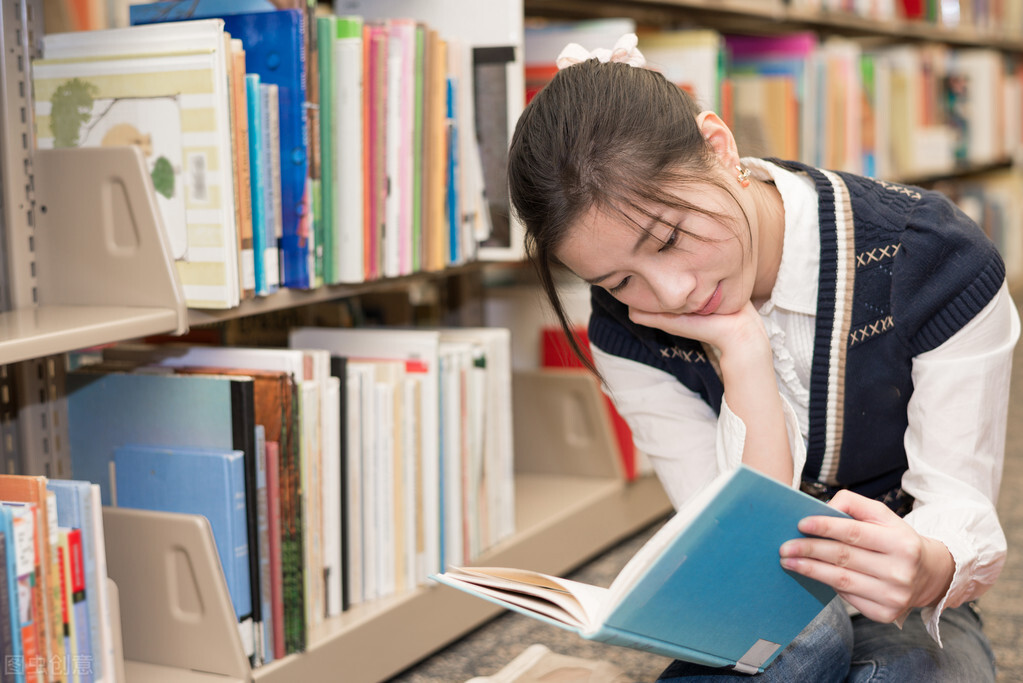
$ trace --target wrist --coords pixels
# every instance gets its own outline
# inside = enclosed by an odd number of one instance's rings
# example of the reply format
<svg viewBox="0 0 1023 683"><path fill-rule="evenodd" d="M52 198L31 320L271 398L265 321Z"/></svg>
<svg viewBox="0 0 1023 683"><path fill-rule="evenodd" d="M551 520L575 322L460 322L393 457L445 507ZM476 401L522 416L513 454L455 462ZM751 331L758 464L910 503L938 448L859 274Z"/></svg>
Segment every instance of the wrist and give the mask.
<svg viewBox="0 0 1023 683"><path fill-rule="evenodd" d="M922 559L928 578L924 583L924 588L916 606L923 607L932 607L937 606L949 591L955 571L955 561L947 547L941 542L932 538L924 537L924 553Z"/></svg>

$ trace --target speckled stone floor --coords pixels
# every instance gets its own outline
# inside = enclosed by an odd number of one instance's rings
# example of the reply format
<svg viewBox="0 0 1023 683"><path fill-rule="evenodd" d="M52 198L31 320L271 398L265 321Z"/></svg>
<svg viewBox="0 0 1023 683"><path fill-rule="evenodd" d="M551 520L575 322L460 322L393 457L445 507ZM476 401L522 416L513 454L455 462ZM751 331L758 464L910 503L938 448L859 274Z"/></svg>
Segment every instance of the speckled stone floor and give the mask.
<svg viewBox="0 0 1023 683"><path fill-rule="evenodd" d="M471 677L494 674L531 644L542 643L555 652L576 657L601 659L615 664L637 683L652 682L668 663L667 659L625 649L586 642L572 634L516 614L509 613L498 617L415 667L392 679L391 683L462 683ZM994 648L998 662L998 683L1023 683L1023 344L1019 344L1015 354L1005 467L998 507L1008 540L1009 552L1007 563L998 582L980 602L985 628ZM599 585L608 585L624 564L655 529L656 525L641 532L583 567L571 577ZM1023 300L1018 292L1015 300Z"/></svg>

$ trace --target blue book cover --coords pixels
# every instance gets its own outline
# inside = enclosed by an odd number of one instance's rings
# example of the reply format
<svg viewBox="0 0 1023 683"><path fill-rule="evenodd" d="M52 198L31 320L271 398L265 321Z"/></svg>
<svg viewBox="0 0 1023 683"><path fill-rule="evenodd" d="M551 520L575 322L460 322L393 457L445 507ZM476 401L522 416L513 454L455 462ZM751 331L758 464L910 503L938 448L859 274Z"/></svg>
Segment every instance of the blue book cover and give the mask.
<svg viewBox="0 0 1023 683"><path fill-rule="evenodd" d="M246 492L252 492L248 499L256 501L255 430L253 380L247 376L189 375L149 372L135 374L82 369L68 373L66 380L69 449L71 454L71 478L100 484L103 505L112 505L110 468L116 448L129 444L156 445L174 444L182 448L237 450L244 452ZM259 547L255 505L248 509L248 541L251 548ZM259 570L256 552L252 553L249 565L249 587L259 589ZM250 598L253 626L262 621L258 592Z"/></svg>
<svg viewBox="0 0 1023 683"><path fill-rule="evenodd" d="M309 164L309 138L307 104L307 52L306 17L301 9L239 12L241 6L250 6L251 1L244 3L211 0L182 2L171 0L133 6L130 10L131 25L220 17L224 19L226 32L243 42L246 53L247 70L259 75L262 82L279 86L281 182L283 220L283 234L279 239L282 285L287 288L310 288L311 198Z"/></svg>
<svg viewBox="0 0 1023 683"><path fill-rule="evenodd" d="M453 567L432 579L545 622L577 633L583 638L628 647L714 667L730 666L746 674L762 671L836 595L830 587L781 568L778 548L786 541L802 535L797 528L798 521L810 515L844 516L826 504L744 466L721 476L677 512L631 559L608 589L518 569Z"/></svg>
<svg viewBox="0 0 1023 683"><path fill-rule="evenodd" d="M7 642L6 632L10 631L10 648L7 652L15 663L20 662L23 656L21 632L21 621L19 615L18 579L12 513L6 506L0 506L0 544L2 551L2 562L5 579L0 588L4 591L0 605L6 604L6 608L0 612L0 616L6 615L3 627L4 637L3 642ZM18 666L11 667L11 674L7 674L6 661L3 667L4 671L2 680L25 683L24 667Z"/></svg>
<svg viewBox="0 0 1023 683"><path fill-rule="evenodd" d="M209 520L233 605L239 619L249 615L252 609L252 593L249 578L249 553L244 462L244 455L240 450L150 446L134 444L127 444L116 449L114 457L118 507L202 515Z"/></svg>
<svg viewBox="0 0 1023 683"><path fill-rule="evenodd" d="M86 619L77 619L76 628L81 628L83 623L88 625L90 643L100 643L99 584L96 568L96 531L92 523L92 504L93 488L91 483L86 481L50 479L47 483L47 489L56 495L57 521L58 527L80 530L86 588L86 594L89 599L85 601L88 614ZM90 660L91 675L97 679L101 678L103 673L102 658L97 656Z"/></svg>
<svg viewBox="0 0 1023 683"><path fill-rule="evenodd" d="M262 100L260 92L260 79L259 74L246 74L246 96L250 174L250 189L253 230L255 292L257 296L265 296L272 292L267 274L267 265L271 263L276 264L276 255L271 260L268 256L268 250L276 250L276 244L265 208L266 202L264 191L267 175L263 162Z"/></svg>

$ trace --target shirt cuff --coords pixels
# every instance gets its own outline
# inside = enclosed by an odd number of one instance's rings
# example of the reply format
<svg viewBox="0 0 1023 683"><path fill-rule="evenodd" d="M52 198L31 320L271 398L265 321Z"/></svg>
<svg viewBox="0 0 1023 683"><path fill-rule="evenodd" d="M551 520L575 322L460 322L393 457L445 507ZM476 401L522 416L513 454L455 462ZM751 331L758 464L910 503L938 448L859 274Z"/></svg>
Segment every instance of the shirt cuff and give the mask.
<svg viewBox="0 0 1023 683"><path fill-rule="evenodd" d="M746 433L746 425L728 406L727 397L723 397L717 425L716 455L719 472L728 472L736 469L741 465ZM782 406L793 465L793 474L792 487L799 489L801 482L801 475L806 459L806 449L800 433L798 419L794 410L787 400L782 396Z"/></svg>

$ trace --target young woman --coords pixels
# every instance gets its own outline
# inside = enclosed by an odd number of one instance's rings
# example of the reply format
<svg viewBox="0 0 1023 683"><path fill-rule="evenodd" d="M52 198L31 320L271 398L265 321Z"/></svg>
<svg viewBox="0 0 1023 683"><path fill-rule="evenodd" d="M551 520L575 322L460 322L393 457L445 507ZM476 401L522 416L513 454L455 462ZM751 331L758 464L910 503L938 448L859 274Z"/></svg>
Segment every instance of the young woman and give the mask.
<svg viewBox="0 0 1023 683"><path fill-rule="evenodd" d="M513 207L527 229L527 248L555 310L567 328L553 272L563 266L593 286L589 332L595 368L676 506L717 475L743 463L826 500L852 518L806 518L799 529L815 538L793 539L778 549L782 566L833 586L840 596L760 677L780 681L994 681L994 659L972 602L993 584L1005 560L1006 544L995 510L1003 460L1011 355L1020 332L1018 316L1005 284L1003 261L981 230L941 194L785 161L741 158L729 127L661 75L644 67L632 35L610 50L590 55L571 45L559 60L560 72L530 103L517 124L510 149L509 178ZM697 680L741 675L675 661L661 680Z"/></svg>

